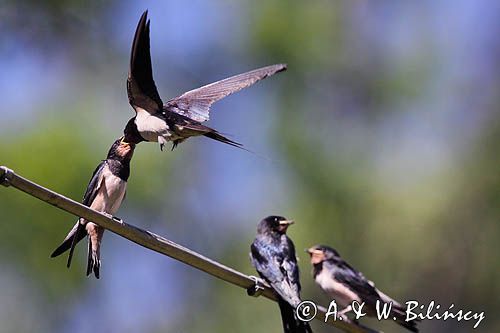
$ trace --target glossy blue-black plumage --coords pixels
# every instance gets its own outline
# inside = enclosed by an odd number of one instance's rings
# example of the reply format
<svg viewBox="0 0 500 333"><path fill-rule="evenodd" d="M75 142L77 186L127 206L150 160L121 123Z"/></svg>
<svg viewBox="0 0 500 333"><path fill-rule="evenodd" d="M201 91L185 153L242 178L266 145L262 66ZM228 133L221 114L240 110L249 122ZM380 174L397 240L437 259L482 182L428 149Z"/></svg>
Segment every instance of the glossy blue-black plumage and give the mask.
<svg viewBox="0 0 500 333"><path fill-rule="evenodd" d="M277 216L270 216L260 222L258 228L257 235L251 246L251 252L250 254L252 263L261 277L271 285L277 295L281 313L284 331L288 333L295 332L312 332L308 324L297 319L295 315L295 308L300 302L300 289L299 270L297 262L294 244L285 234L288 225L283 226L279 223L287 219Z"/></svg>

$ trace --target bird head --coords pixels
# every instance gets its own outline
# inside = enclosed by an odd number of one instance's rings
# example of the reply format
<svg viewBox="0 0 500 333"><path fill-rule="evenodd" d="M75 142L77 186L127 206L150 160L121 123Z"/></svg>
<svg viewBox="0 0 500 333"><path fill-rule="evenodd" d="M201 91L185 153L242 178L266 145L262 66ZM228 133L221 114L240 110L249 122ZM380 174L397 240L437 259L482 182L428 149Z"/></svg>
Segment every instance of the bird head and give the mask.
<svg viewBox="0 0 500 333"><path fill-rule="evenodd" d="M279 216L268 216L259 223L258 228L259 233L271 232L272 233L285 234L289 226L295 222L291 220L287 220L285 217Z"/></svg>
<svg viewBox="0 0 500 333"><path fill-rule="evenodd" d="M306 250L306 252L310 254L311 260L311 264L318 264L326 260L332 259L339 256L338 252L334 249L330 247L323 245L316 245Z"/></svg>
<svg viewBox="0 0 500 333"><path fill-rule="evenodd" d="M109 151L107 157L107 159L111 159L123 161L130 161L132 158L135 147L135 144L126 142L124 136L122 136L114 142Z"/></svg>
<svg viewBox="0 0 500 333"><path fill-rule="evenodd" d="M137 126L135 122L135 117L132 117L127 123L123 133L124 133L124 138L125 142L136 144L141 143L139 142L145 141L143 137L140 134L137 128Z"/></svg>

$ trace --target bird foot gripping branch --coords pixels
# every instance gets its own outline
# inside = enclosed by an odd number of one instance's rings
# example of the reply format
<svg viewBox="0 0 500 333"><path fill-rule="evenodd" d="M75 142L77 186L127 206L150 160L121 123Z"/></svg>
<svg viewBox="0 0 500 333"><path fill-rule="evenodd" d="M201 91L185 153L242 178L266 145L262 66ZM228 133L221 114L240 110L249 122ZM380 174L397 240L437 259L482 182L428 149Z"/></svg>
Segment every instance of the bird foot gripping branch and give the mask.
<svg viewBox="0 0 500 333"><path fill-rule="evenodd" d="M248 277L254 281L254 285L250 286L252 287L247 288L247 293L249 296L258 297L262 294L265 289L263 280L255 276L250 276Z"/></svg>
<svg viewBox="0 0 500 333"><path fill-rule="evenodd" d="M114 216L112 216L112 219L116 222L121 223L119 224L124 224L124 222L121 218Z"/></svg>
<svg viewBox="0 0 500 333"><path fill-rule="evenodd" d="M104 215L111 219L115 222L122 224L124 224L124 221L120 218L111 214L106 213L104 212L100 212Z"/></svg>
<svg viewBox="0 0 500 333"><path fill-rule="evenodd" d="M254 296L261 295L276 302L276 296L271 292L266 282L258 277L246 275L221 264L149 231L138 228L121 221L123 227L117 228L116 224L110 222L108 217L102 212L98 212L86 206L39 185L17 174L5 166L0 166L0 184L16 189L76 216L91 220L103 227L139 245L182 262L219 279L240 287L246 288L249 295ZM346 332L353 333L377 333L379 332L360 325L355 325L346 316L347 320L337 321L326 320L326 324L334 326ZM326 309L318 306L318 315L314 318L325 322ZM110 217L117 222L118 217Z"/></svg>
<svg viewBox="0 0 500 333"><path fill-rule="evenodd" d="M13 172L14 171L4 166L0 166L0 184L6 187L10 186L11 179Z"/></svg>

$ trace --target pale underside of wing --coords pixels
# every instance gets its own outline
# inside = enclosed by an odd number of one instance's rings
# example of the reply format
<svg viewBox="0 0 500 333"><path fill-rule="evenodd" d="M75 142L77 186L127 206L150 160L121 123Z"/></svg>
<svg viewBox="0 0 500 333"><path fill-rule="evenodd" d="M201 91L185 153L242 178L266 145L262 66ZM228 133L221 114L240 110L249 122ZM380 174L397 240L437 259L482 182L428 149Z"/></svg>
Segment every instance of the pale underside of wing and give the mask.
<svg viewBox="0 0 500 333"><path fill-rule="evenodd" d="M210 107L213 103L227 96L250 86L258 81L277 73L286 70L286 64L277 64L257 69L212 83L196 89L187 92L169 101L164 106L169 110L188 117L199 122L203 122L208 120Z"/></svg>

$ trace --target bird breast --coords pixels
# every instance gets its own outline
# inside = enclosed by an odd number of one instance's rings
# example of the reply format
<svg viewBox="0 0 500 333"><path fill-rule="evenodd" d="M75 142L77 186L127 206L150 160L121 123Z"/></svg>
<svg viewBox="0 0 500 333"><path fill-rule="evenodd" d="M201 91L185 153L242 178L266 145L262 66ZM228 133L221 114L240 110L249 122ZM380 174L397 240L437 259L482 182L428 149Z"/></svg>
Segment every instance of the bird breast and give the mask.
<svg viewBox="0 0 500 333"><path fill-rule="evenodd" d="M136 111L137 112L136 121L137 128L141 136L148 141L153 142L158 142L158 136L162 136L169 141L170 134L169 127L165 121L158 117L152 115L148 112L141 108L137 108Z"/></svg>
<svg viewBox="0 0 500 333"><path fill-rule="evenodd" d="M315 279L317 283L329 296L333 297L338 304L342 307L346 307L352 304L353 301L361 302L360 298L351 290L344 284L336 280L331 272L327 269L323 268L320 274L317 275Z"/></svg>
<svg viewBox="0 0 500 333"><path fill-rule="evenodd" d="M108 213L113 215L117 212L125 195L126 190L127 182L116 176L112 174L107 165L103 170L102 180L96 197L92 203L90 207L95 210Z"/></svg>

